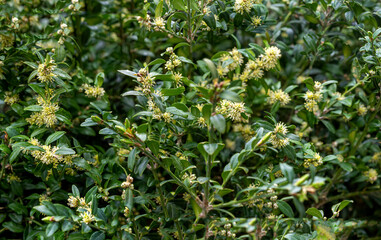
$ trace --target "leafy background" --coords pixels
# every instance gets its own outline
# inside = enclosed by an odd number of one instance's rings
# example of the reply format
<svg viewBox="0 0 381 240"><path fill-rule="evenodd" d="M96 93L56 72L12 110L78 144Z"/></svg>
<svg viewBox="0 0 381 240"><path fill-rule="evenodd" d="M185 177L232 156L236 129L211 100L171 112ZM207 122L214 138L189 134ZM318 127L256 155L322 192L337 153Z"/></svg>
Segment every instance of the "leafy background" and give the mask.
<svg viewBox="0 0 381 240"><path fill-rule="evenodd" d="M1 2L0 32L1 40L0 67L1 111L1 185L0 230L1 238L50 239L228 239L232 238L247 239L377 239L380 234L381 202L379 173L381 164L380 138L381 6L378 0L340 1L251 1L251 11L238 12L233 1L110 1L10 0ZM258 58L268 46L278 46L282 55L277 65L258 80L252 79L244 83L234 77L244 69L238 67L224 77L216 76L219 58L234 48L238 48L245 60ZM134 79L141 68L147 68L156 75L157 83L155 89L168 96L155 99L155 104L170 112L177 122L152 119L145 94L133 92L138 84ZM40 112L36 97L45 95L50 88L60 109L55 114L59 122L52 127L29 124L27 120L33 112ZM215 112L221 98L245 104L245 111L251 115L249 123L240 125ZM41 149L29 143L31 138L37 138L41 144L59 147L58 155L73 158L57 165L41 163L30 152ZM276 149L266 139L279 121L287 124L290 143L286 148ZM49 57L56 61L55 80L50 84L40 82L33 72ZM306 109L304 95L309 90L314 92L314 80L323 83L323 98L314 114ZM171 46L182 61L177 70L183 76L180 88L173 83L174 75L164 67L170 55L164 53ZM84 197L96 219L89 224L84 223L81 209L70 208L67 203L69 196ZM291 101L286 105L268 103L269 90L279 89L289 94ZM84 84L102 88L107 92L102 96L89 96L80 89ZM317 152L322 158L322 165L306 167L302 164ZM130 173L134 186L123 189L121 185ZM163 17L165 27L155 31L155 18ZM59 45L61 23L67 24L67 32ZM196 120L199 116L205 118L207 127L200 126ZM256 26L251 23L254 16L261 18L261 25ZM18 100L11 103L5 97L18 94ZM203 110L197 110L197 104L204 104ZM185 192L192 195L187 201Z"/></svg>

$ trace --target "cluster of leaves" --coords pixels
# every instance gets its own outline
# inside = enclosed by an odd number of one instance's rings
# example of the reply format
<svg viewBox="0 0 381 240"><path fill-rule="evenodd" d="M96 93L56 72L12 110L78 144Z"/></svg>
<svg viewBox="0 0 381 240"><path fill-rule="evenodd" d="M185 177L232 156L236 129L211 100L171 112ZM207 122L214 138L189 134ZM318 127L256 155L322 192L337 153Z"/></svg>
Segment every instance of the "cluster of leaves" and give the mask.
<svg viewBox="0 0 381 240"><path fill-rule="evenodd" d="M381 4L376 0L264 1L252 0L220 1L173 0L169 1L65 0L30 1L2 0L0 4L0 132L0 196L0 233L2 238L53 239L327 239L369 238L380 235L381 195L379 174L381 170L380 126L381 28Z"/></svg>

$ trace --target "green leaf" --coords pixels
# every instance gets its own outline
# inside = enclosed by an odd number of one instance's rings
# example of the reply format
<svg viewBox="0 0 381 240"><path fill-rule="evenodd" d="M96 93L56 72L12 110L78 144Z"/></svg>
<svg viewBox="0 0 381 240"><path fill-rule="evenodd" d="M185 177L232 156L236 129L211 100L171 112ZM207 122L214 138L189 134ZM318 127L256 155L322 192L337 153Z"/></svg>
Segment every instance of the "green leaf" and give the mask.
<svg viewBox="0 0 381 240"><path fill-rule="evenodd" d="M32 89L35 92L42 97L45 98L45 90L38 84L29 84L29 85Z"/></svg>
<svg viewBox="0 0 381 240"><path fill-rule="evenodd" d="M47 237L49 237L53 236L53 234L57 231L59 227L59 223L55 222L48 224L47 228L46 229L46 233Z"/></svg>
<svg viewBox="0 0 381 240"><path fill-rule="evenodd" d="M277 204L279 208L282 212L283 213L288 217L290 218L294 218L294 213L290 205L284 201L280 200L279 201L278 199Z"/></svg>
<svg viewBox="0 0 381 240"><path fill-rule="evenodd" d="M225 131L226 125L226 121L222 114L218 114L213 116L210 118L210 120L212 124L220 133L224 133Z"/></svg>
<svg viewBox="0 0 381 240"><path fill-rule="evenodd" d="M203 61L204 61L211 72L212 76L214 79L217 78L218 78L218 73L215 65L210 59L204 58Z"/></svg>
<svg viewBox="0 0 381 240"><path fill-rule="evenodd" d="M71 76L67 73L61 69L59 68L57 68L52 72L61 78L64 79L70 80L71 78Z"/></svg>
<svg viewBox="0 0 381 240"><path fill-rule="evenodd" d="M200 218L199 217L202 212L202 209L192 197L190 200L190 202L192 207L195 214L196 218Z"/></svg>
<svg viewBox="0 0 381 240"><path fill-rule="evenodd" d="M171 5L172 5L174 9L179 10L186 11L186 7L185 7L186 5L183 0L171 0Z"/></svg>
<svg viewBox="0 0 381 240"><path fill-rule="evenodd" d="M324 218L323 217L322 213L317 209L312 207L312 208L307 209L306 213L312 216L314 216L320 219Z"/></svg>
<svg viewBox="0 0 381 240"><path fill-rule="evenodd" d="M72 185L72 192L75 197L80 197L80 193L78 188L74 185Z"/></svg>
<svg viewBox="0 0 381 240"><path fill-rule="evenodd" d="M295 150L292 146L288 145L284 147L283 150L286 155L286 156L292 160L294 160L296 158L296 154Z"/></svg>
<svg viewBox="0 0 381 240"><path fill-rule="evenodd" d="M55 51L55 61L58 62L62 62L65 58L66 54L65 49L63 46L60 46L56 48Z"/></svg>
<svg viewBox="0 0 381 240"><path fill-rule="evenodd" d="M310 91L314 91L314 82L312 78L310 77L307 78L303 80L305 81L303 81L306 85L306 86Z"/></svg>
<svg viewBox="0 0 381 240"><path fill-rule="evenodd" d="M25 228L21 225L8 221L10 222L5 222L2 224L3 228L5 228L12 232L19 233L23 232Z"/></svg>
<svg viewBox="0 0 381 240"><path fill-rule="evenodd" d="M38 105L30 105L32 106L25 107L24 110L27 111L32 111L36 112L36 111L38 112L42 110L42 106Z"/></svg>
<svg viewBox="0 0 381 240"><path fill-rule="evenodd" d="M210 119L210 117L212 113L213 105L211 104L205 104L202 109L202 114L206 121L209 121Z"/></svg>
<svg viewBox="0 0 381 240"><path fill-rule="evenodd" d="M322 122L327 128L331 133L335 133L335 129L333 125L330 121L322 120Z"/></svg>
<svg viewBox="0 0 381 240"><path fill-rule="evenodd" d="M332 211L332 213L339 212L346 207L349 203L353 203L353 200L343 200L343 201L337 204L333 205L331 209Z"/></svg>
<svg viewBox="0 0 381 240"><path fill-rule="evenodd" d="M189 47L189 44L185 42L183 42L176 44L176 45L173 49L175 50L181 47L185 46Z"/></svg>
<svg viewBox="0 0 381 240"><path fill-rule="evenodd" d="M235 92L228 90L226 90L220 94L220 97L223 99L229 100L235 102L242 102L242 99L240 95Z"/></svg>
<svg viewBox="0 0 381 240"><path fill-rule="evenodd" d="M135 91L128 91L124 93L120 96L126 97L124 96L141 96L145 95L141 92Z"/></svg>
<svg viewBox="0 0 381 240"><path fill-rule="evenodd" d="M41 134L47 131L49 129L45 128L40 128L36 129L36 130L32 132L31 136L32 138L39 135L40 134Z"/></svg>
<svg viewBox="0 0 381 240"><path fill-rule="evenodd" d="M336 160L338 158L334 155L329 155L323 158L323 162Z"/></svg>
<svg viewBox="0 0 381 240"><path fill-rule="evenodd" d="M73 228L73 224L69 221L65 220L62 224L62 228L61 228L63 232L65 232L71 230Z"/></svg>
<svg viewBox="0 0 381 240"><path fill-rule="evenodd" d="M127 207L131 212L133 208L133 194L132 189L128 188L127 192L126 190L125 206L127 206Z"/></svg>
<svg viewBox="0 0 381 240"><path fill-rule="evenodd" d="M147 66L157 65L160 64L160 65L164 63L165 63L167 62L163 59L159 58L157 59L156 59L149 63ZM163 1L160 2L163 3Z"/></svg>
<svg viewBox="0 0 381 240"><path fill-rule="evenodd" d="M59 131L57 132L56 132L52 134L46 139L45 144L46 145L48 145L57 140L61 138L66 132L64 131Z"/></svg>
<svg viewBox="0 0 381 240"><path fill-rule="evenodd" d="M137 148L134 148L134 150L133 148L129 154L128 159L128 167L130 171L133 171L136 161L136 158Z"/></svg>
<svg viewBox="0 0 381 240"><path fill-rule="evenodd" d="M178 87L180 88L168 89L162 89L161 92L164 96L175 96L180 94L184 92L185 90L185 88L183 87Z"/></svg>
<svg viewBox="0 0 381 240"><path fill-rule="evenodd" d="M214 161L214 160L220 151L224 148L224 144L220 143L209 143L205 142L203 143L199 143L197 147L203 156L206 161L208 157L208 155L212 157L212 161Z"/></svg>
<svg viewBox="0 0 381 240"><path fill-rule="evenodd" d="M162 16L163 4L163 0L161 0L157 5L155 11L155 18L161 17Z"/></svg>
<svg viewBox="0 0 381 240"><path fill-rule="evenodd" d="M10 154L12 152L10 148L6 145L4 144L0 144L0 151L5 152L3 153Z"/></svg>
<svg viewBox="0 0 381 240"><path fill-rule="evenodd" d="M72 155L76 153L73 149L66 147L62 147L56 151L56 154L59 155Z"/></svg>
<svg viewBox="0 0 381 240"><path fill-rule="evenodd" d="M287 179L289 183L292 183L294 178L295 178L295 174L293 168L289 165L285 163L280 163L280 167L281 171L283 174Z"/></svg>
<svg viewBox="0 0 381 240"><path fill-rule="evenodd" d="M33 208L42 213L48 216L52 216L55 215L48 207L44 205L39 205L41 206L34 206Z"/></svg>
<svg viewBox="0 0 381 240"><path fill-rule="evenodd" d="M91 235L90 240L104 240L105 238L105 233L101 231L96 231L98 232L95 232Z"/></svg>
<svg viewBox="0 0 381 240"><path fill-rule="evenodd" d="M353 169L351 164L346 162L340 162L339 165L341 168L348 172L351 172Z"/></svg>
<svg viewBox="0 0 381 240"><path fill-rule="evenodd" d="M146 143L148 147L152 152L155 156L156 155L158 154L160 149L159 146L159 142L154 140L150 140L146 141Z"/></svg>
<svg viewBox="0 0 381 240"><path fill-rule="evenodd" d="M95 78L95 86L101 87L102 86L104 81L105 75L103 72L101 72L97 74Z"/></svg>
<svg viewBox="0 0 381 240"><path fill-rule="evenodd" d="M117 135L117 133L113 130L109 128L104 128L100 130L99 133L99 134L104 135Z"/></svg>
<svg viewBox="0 0 381 240"><path fill-rule="evenodd" d="M28 213L28 211L26 207L21 204L17 202L13 202L9 204L8 207L18 214L22 214L27 215Z"/></svg>
<svg viewBox="0 0 381 240"><path fill-rule="evenodd" d="M135 72L128 70L119 70L117 71L123 74L133 78L137 78L137 74Z"/></svg>
<svg viewBox="0 0 381 240"><path fill-rule="evenodd" d="M216 29L216 21L213 13L209 13L211 14L204 15L203 19L208 26L213 30Z"/></svg>
<svg viewBox="0 0 381 240"><path fill-rule="evenodd" d="M99 187L95 186L93 187L86 193L85 198L86 203L89 203L95 196L98 190L98 188Z"/></svg>
<svg viewBox="0 0 381 240"><path fill-rule="evenodd" d="M24 63L31 67L31 68L36 69L38 68L38 65L37 64L33 62L25 61Z"/></svg>
<svg viewBox="0 0 381 240"><path fill-rule="evenodd" d="M12 153L10 154L9 161L11 164L15 161L17 157L22 150L19 146L18 148L13 149Z"/></svg>

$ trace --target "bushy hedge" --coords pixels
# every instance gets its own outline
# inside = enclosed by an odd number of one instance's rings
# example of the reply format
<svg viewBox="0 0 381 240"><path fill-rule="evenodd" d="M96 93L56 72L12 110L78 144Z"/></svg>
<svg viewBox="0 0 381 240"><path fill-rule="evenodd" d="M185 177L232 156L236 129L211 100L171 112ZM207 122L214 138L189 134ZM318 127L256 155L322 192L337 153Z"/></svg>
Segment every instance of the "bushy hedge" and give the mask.
<svg viewBox="0 0 381 240"><path fill-rule="evenodd" d="M381 194L379 174L381 170L381 114L380 86L381 70L381 3L377 0L270 0L201 1L191 0L70 0L1 0L0 5L0 142L1 179L0 184L0 239L339 239L375 239L381 235Z"/></svg>

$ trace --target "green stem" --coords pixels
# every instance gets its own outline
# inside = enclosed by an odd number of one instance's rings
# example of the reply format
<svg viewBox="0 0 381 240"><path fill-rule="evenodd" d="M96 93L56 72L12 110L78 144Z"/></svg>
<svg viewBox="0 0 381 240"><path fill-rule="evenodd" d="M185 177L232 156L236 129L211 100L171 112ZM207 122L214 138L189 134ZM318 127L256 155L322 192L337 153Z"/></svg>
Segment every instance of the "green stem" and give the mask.
<svg viewBox="0 0 381 240"><path fill-rule="evenodd" d="M225 203L218 204L213 206L213 208L219 208L228 207L234 205L248 202L254 200L262 198L267 198L275 195L278 193L272 193L270 194L269 194L257 196L252 197L239 200L237 200L235 199L229 202Z"/></svg>
<svg viewBox="0 0 381 240"><path fill-rule="evenodd" d="M187 16L188 30L188 34L189 52L189 58L192 62L193 58L192 56L193 52L192 46L193 38L192 30L191 17L192 12L191 7L191 0L187 0L187 7L188 12Z"/></svg>
<svg viewBox="0 0 381 240"><path fill-rule="evenodd" d="M127 170L120 164L119 160L116 160L117 165L122 168L127 178L128 175Z"/></svg>
<svg viewBox="0 0 381 240"><path fill-rule="evenodd" d="M137 226L136 222L133 216L130 218L133 224L133 229L134 227L135 234L139 240L141 239L140 233Z"/></svg>
<svg viewBox="0 0 381 240"><path fill-rule="evenodd" d="M379 189L375 190L365 191L351 192L346 194L342 194L332 197L328 198L326 202L329 202L341 199L344 199L356 196L362 195L366 195L374 193L378 193L381 192L381 190Z"/></svg>
<svg viewBox="0 0 381 240"><path fill-rule="evenodd" d="M167 209L165 200L163 192L159 182L159 180L156 169L154 168L154 164L152 164L152 166L151 170L154 176L155 182L156 180L156 188L158 189L160 197L160 202L164 212L165 218L168 218L169 216ZM151 162L153 162L152 160Z"/></svg>
<svg viewBox="0 0 381 240"><path fill-rule="evenodd" d="M356 153L358 148L367 134L367 131L370 124L379 111L381 104L381 100L380 98L376 106L375 110L366 123L362 133L358 139L357 140L355 145L351 149L349 153L348 154L348 158L352 156ZM324 198L326 198L331 188L336 182L339 178L340 179L343 172L343 168L339 168L335 173L331 181L322 192L323 199ZM324 205L327 201L327 199L320 204L317 206L321 206Z"/></svg>
<svg viewBox="0 0 381 240"><path fill-rule="evenodd" d="M196 202L200 202L198 198L179 178L169 169L158 159L150 152L145 149L143 148L145 147L140 147L140 150L148 157L160 166L176 181L178 185L184 188L191 196Z"/></svg>

